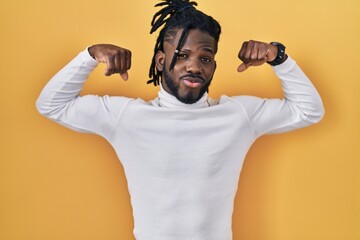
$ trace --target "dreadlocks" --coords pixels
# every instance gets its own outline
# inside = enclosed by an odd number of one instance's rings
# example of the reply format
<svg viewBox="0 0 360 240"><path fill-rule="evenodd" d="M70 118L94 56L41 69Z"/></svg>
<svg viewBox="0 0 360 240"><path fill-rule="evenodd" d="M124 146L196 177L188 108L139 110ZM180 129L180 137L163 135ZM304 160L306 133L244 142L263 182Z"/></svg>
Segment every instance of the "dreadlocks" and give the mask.
<svg viewBox="0 0 360 240"><path fill-rule="evenodd" d="M221 28L218 22L211 17L196 9L197 3L189 0L161 0L163 1L155 5L155 7L164 7L154 15L151 24L152 27L150 33L151 34L164 25L160 32L155 45L152 61L149 72L149 77L151 78L147 83L152 83L157 86L161 77L162 72L157 70L155 60L156 55L158 51L163 51L163 45L164 41L171 41L176 35L178 30L183 30L179 41L170 65L170 72L175 64L179 51L184 43L189 30L194 29L198 29L209 34L209 35L215 39L216 44L218 43L221 31ZM215 50L217 52L217 45Z"/></svg>

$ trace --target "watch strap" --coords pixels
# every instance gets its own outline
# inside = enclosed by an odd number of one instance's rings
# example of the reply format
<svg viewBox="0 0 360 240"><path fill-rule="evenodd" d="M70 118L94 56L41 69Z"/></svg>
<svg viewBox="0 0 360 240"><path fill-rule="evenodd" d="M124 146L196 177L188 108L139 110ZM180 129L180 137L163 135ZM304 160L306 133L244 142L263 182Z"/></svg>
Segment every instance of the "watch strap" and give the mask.
<svg viewBox="0 0 360 240"><path fill-rule="evenodd" d="M285 52L285 48L287 48L282 44L278 42L273 42L269 43L273 45L276 46L277 46L278 50L276 58L272 61L270 62L266 62L272 66L274 66L278 65L282 63L286 60Z"/></svg>

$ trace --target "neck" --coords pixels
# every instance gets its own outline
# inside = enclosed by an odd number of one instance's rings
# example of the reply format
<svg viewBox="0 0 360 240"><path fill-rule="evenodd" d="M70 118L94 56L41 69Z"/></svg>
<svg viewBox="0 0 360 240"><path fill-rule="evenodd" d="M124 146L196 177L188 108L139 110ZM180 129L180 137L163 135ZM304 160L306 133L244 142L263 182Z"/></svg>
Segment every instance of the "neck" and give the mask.
<svg viewBox="0 0 360 240"><path fill-rule="evenodd" d="M160 107L172 108L183 109L192 109L208 107L210 105L207 92L196 102L191 104L186 104L181 102L174 96L166 91L163 87L161 83L160 84L160 91L158 92L158 96L159 97L154 100L154 104Z"/></svg>

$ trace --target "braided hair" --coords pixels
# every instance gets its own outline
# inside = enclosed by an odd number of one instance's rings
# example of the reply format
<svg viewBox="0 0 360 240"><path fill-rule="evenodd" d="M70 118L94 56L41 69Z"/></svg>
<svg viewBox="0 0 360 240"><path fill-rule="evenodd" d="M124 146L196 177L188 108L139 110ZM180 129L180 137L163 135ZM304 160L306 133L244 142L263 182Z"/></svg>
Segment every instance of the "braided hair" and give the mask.
<svg viewBox="0 0 360 240"><path fill-rule="evenodd" d="M158 51L164 51L163 45L164 41L172 41L179 30L183 30L170 65L170 72L175 64L179 51L186 39L188 32L192 29L197 29L208 34L215 39L216 44L215 49L215 53L217 50L217 43L218 43L221 31L221 27L217 21L211 17L196 9L197 3L189 0L160 0L162 1L154 6L157 7L164 7L156 13L153 18L151 24L152 27L150 33L151 34L156 31L162 26L164 25L160 32L155 45L152 61L149 71L149 77L151 78L147 83L152 83L157 86L162 76L162 72L157 70L155 59Z"/></svg>

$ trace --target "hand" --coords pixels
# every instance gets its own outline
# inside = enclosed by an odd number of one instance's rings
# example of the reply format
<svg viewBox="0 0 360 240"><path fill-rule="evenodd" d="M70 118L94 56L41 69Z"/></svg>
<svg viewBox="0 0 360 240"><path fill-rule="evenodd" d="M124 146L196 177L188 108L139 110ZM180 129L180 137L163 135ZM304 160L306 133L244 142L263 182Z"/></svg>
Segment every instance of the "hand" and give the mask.
<svg viewBox="0 0 360 240"><path fill-rule="evenodd" d="M257 41L249 40L251 41L245 41L242 46L238 56L241 61L244 62L237 68L238 72L242 72L244 71L251 66L259 66L267 62L273 61L276 58L278 49L277 47L271 44L266 43Z"/></svg>
<svg viewBox="0 0 360 240"><path fill-rule="evenodd" d="M116 73L120 74L123 80L128 80L128 71L131 66L131 52L128 50L114 45L108 44L97 44L97 45L90 46L88 50L91 56L97 61L101 63L105 63L107 67L105 70L105 76L109 76Z"/></svg>

